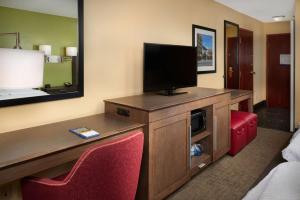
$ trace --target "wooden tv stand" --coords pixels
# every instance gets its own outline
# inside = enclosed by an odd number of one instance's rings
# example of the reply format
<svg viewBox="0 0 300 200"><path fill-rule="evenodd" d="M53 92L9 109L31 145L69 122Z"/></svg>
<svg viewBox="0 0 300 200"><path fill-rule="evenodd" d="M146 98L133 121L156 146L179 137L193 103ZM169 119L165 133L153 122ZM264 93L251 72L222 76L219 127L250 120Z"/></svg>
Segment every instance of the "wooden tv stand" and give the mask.
<svg viewBox="0 0 300 200"><path fill-rule="evenodd" d="M229 151L230 147L230 107L233 98L235 104L239 100L252 99L252 92L246 91L235 91L234 94L231 90L219 89L221 90L202 88L190 88L181 90L189 93L175 96L163 96L152 93L107 100L105 100L105 112L113 116L135 122L146 124L145 129L145 142L143 160L137 199L156 199L162 199L169 195L189 180L194 175L212 162L217 160ZM190 133L191 111L200 108L207 110L207 130L201 134L191 138ZM204 153L199 157L190 157L190 146L194 143L200 143L204 148ZM250 103L252 107L252 101L248 101L250 106Z"/></svg>

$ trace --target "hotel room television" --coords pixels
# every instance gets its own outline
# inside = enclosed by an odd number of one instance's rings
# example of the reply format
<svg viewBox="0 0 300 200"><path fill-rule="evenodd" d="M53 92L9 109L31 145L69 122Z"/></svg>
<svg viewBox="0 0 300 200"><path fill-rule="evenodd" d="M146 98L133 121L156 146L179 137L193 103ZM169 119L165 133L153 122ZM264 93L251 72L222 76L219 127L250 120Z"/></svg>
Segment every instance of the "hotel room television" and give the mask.
<svg viewBox="0 0 300 200"><path fill-rule="evenodd" d="M159 94L164 95L170 96L185 93L187 92L176 92L175 90L179 88L191 87L197 85L197 51L196 47L187 46L171 45L162 44L144 43L144 71L143 92L159 92Z"/></svg>

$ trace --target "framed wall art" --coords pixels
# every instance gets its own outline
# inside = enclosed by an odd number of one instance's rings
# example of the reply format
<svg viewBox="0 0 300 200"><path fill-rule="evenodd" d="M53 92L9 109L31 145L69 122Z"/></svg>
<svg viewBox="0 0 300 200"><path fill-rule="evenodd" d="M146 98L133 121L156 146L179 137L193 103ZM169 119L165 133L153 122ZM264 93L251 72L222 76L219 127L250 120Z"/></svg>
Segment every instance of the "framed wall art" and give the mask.
<svg viewBox="0 0 300 200"><path fill-rule="evenodd" d="M192 25L193 32L192 30L193 36L192 34L193 40L193 46L198 48L197 49L197 73L199 74L212 73L216 73L216 30L214 29L209 28L196 25Z"/></svg>

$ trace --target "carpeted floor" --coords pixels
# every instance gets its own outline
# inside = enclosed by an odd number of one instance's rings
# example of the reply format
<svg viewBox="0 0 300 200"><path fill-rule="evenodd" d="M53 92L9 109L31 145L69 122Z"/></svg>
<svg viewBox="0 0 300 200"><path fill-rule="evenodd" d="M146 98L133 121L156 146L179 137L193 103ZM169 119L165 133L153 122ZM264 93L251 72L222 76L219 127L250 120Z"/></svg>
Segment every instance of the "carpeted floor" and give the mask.
<svg viewBox="0 0 300 200"><path fill-rule="evenodd" d="M291 136L291 133L275 130L262 128L258 128L258 136L246 147L234 157L227 155L200 173L167 199L170 200L240 200L260 177L265 171L274 158L276 157L288 142Z"/></svg>

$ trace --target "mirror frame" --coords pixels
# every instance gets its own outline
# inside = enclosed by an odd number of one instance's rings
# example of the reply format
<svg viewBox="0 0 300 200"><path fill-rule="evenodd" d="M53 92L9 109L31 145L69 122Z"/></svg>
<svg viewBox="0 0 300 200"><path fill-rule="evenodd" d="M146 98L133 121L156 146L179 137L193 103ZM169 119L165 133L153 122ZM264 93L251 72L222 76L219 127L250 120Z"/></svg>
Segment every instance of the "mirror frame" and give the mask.
<svg viewBox="0 0 300 200"><path fill-rule="evenodd" d="M227 88L226 81L227 83L227 70L226 53L227 53L226 50L227 47L226 42L226 26L227 24L231 25L236 26L238 30L237 36L239 39L239 28L240 30L239 24L234 23L226 20L224 20L224 76L223 74L224 80L224 88ZM237 57L237 61L239 64L239 45L237 45L237 49L238 53Z"/></svg>
<svg viewBox="0 0 300 200"><path fill-rule="evenodd" d="M2 100L0 100L0 107L2 107L18 105L34 103L51 101L67 99L82 97L84 96L84 4L83 0L77 0L78 8L78 88L77 90L73 92L69 92L58 94L54 94L43 96L30 97L14 99Z"/></svg>

